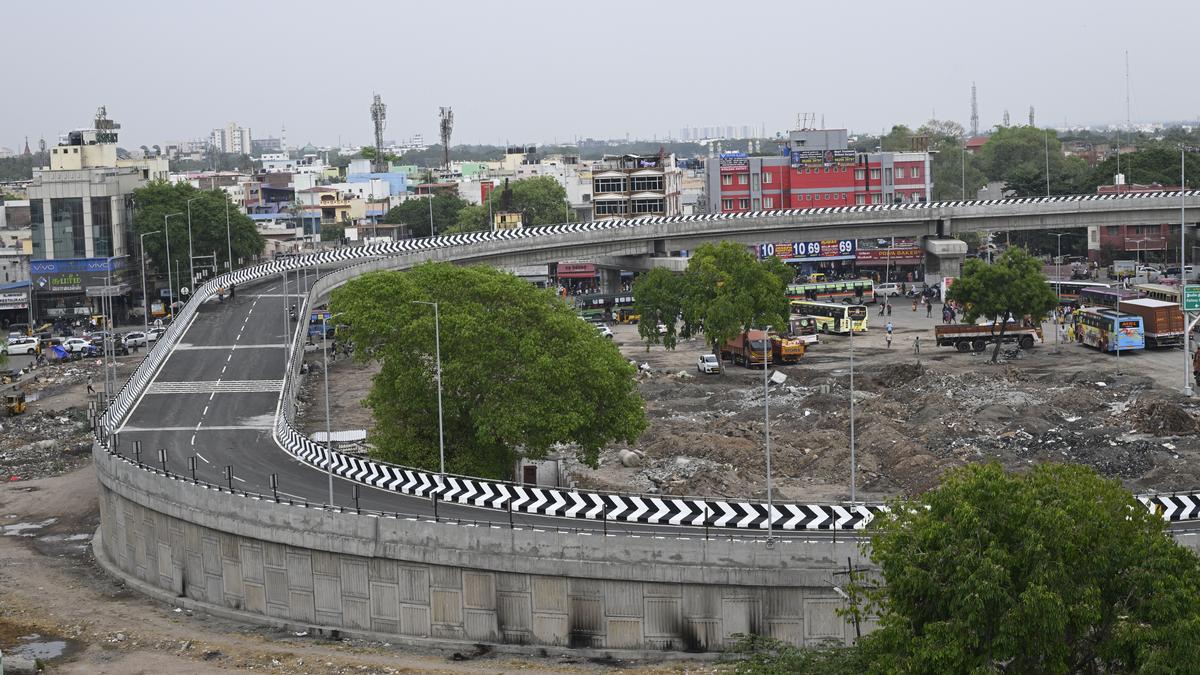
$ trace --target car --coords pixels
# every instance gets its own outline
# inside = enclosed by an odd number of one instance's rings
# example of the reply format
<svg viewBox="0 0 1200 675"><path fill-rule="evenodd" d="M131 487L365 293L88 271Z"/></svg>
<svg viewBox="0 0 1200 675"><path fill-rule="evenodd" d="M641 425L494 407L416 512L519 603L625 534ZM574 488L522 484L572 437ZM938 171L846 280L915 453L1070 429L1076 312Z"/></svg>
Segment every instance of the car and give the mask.
<svg viewBox="0 0 1200 675"><path fill-rule="evenodd" d="M63 345L64 349L71 353L87 353L92 346L91 342L83 338L74 337L65 339Z"/></svg>
<svg viewBox="0 0 1200 675"><path fill-rule="evenodd" d="M665 335L668 331L666 325L662 323L658 323L656 327L657 333L660 335Z"/></svg>
<svg viewBox="0 0 1200 675"><path fill-rule="evenodd" d="M155 342L166 332L166 328L160 327L153 327L148 330L147 334L147 338L148 342Z"/></svg>
<svg viewBox="0 0 1200 675"><path fill-rule="evenodd" d="M29 354L27 355L37 354L40 350L40 340L35 337L18 337L9 339L5 349L8 355L12 355Z"/></svg>
<svg viewBox="0 0 1200 675"><path fill-rule="evenodd" d="M888 296L893 297L901 295L899 284L895 283L882 283L874 286L874 291L877 296Z"/></svg>
<svg viewBox="0 0 1200 675"><path fill-rule="evenodd" d="M697 370L701 373L720 373L720 362L714 354L703 354L699 356L697 363Z"/></svg>
<svg viewBox="0 0 1200 675"><path fill-rule="evenodd" d="M601 336L613 339L614 337L612 330L606 325L602 324L594 324L594 325Z"/></svg>
<svg viewBox="0 0 1200 675"><path fill-rule="evenodd" d="M97 345L101 344L106 339L110 338L110 333L103 331L96 331L90 333L85 336L92 344Z"/></svg>
<svg viewBox="0 0 1200 675"><path fill-rule="evenodd" d="M128 347L145 347L148 343L147 334L140 331L134 331L129 333L128 333L122 338L122 342Z"/></svg>

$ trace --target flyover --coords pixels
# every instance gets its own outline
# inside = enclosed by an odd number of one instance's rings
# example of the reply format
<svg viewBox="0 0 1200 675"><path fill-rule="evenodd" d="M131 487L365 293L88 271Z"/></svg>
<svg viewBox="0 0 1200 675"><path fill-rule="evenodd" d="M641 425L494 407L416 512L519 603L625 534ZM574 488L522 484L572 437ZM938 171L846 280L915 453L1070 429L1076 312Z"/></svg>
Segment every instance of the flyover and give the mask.
<svg viewBox="0 0 1200 675"><path fill-rule="evenodd" d="M1101 222L1166 222L1182 201L1200 207L1200 192L1170 198L1133 196L823 209L810 212L642 219L461 235L334 250L240 270L207 283L196 294L97 421L96 459L102 486L102 527L95 550L105 566L146 591L193 599L209 610L386 635L617 648L720 648L737 629L764 630L798 643L846 634L845 623L834 619L831 575L848 557L866 565L847 535L866 526L882 507L863 504L788 504L599 493L543 488L429 473L329 452L292 429L306 326L287 322L287 307L294 303L303 311L349 279L371 270L402 269L426 260L512 265L593 256L652 255L693 248L701 241L728 240L756 243L784 235L875 237L883 228L945 236L953 227L995 229L998 222L1066 227ZM1200 496L1143 495L1142 502L1181 524L1200 517ZM213 303L217 286L237 283L237 300ZM783 607L772 604L772 593L792 598ZM328 503L330 472L335 476L333 505Z"/></svg>

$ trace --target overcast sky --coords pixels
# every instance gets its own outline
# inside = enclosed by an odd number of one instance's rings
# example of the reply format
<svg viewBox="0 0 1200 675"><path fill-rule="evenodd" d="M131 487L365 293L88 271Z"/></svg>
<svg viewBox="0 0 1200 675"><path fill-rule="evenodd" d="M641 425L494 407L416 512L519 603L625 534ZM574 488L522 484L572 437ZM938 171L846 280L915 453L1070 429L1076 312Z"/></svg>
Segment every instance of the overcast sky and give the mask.
<svg viewBox="0 0 1200 675"><path fill-rule="evenodd" d="M438 106L452 105L456 120L453 143L549 142L593 138L677 136L683 126L765 125L769 132L792 128L798 112L812 112L828 126L873 132L898 121L917 126L932 115L969 124L971 81L978 85L981 128L998 123L1007 108L1014 123L1024 123L1033 104L1039 125L1119 123L1125 120L1125 50L1129 53L1133 122L1196 118L1200 113L1192 32L1200 21L1200 1L1188 0L1141 4L1108 0L846 2L689 0L560 0L500 2L212 1L25 1L6 3L0 26L0 63L5 74L0 119L0 147L44 136L52 145L61 132L88 125L99 104L124 126L120 145L130 147L205 136L213 128L234 120L258 137L273 136L286 124L289 144L371 143L369 108L374 91L389 105L386 138L399 140L418 132L436 138Z"/></svg>

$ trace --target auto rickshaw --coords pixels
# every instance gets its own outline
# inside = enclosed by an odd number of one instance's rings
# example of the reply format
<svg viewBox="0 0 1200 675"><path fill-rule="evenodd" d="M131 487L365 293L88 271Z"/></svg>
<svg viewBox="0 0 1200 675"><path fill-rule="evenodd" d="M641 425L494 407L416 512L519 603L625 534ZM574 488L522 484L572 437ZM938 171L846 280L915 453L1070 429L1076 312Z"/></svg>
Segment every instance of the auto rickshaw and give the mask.
<svg viewBox="0 0 1200 675"><path fill-rule="evenodd" d="M24 392L10 393L5 395L5 406L9 416L13 416L23 414L26 410L26 401Z"/></svg>

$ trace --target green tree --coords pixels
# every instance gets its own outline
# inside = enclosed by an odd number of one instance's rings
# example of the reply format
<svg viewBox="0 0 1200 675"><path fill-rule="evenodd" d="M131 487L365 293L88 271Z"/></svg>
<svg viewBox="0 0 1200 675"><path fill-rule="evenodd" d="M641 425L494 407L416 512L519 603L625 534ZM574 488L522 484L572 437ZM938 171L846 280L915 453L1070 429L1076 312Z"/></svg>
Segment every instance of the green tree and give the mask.
<svg viewBox="0 0 1200 675"><path fill-rule="evenodd" d="M392 208L386 213L382 223L406 225L413 237L430 237L430 227L431 207L434 228L437 234L446 234L456 222L459 210L468 204L455 193L439 190L434 193L431 204L428 197L420 198L411 198Z"/></svg>
<svg viewBox="0 0 1200 675"><path fill-rule="evenodd" d="M861 643L876 673L1188 673L1200 670L1200 560L1165 534L1163 520L1143 507L1118 482L1100 478L1084 466L1040 465L1025 474L1006 474L997 464L965 466L946 475L940 485L913 502L899 501L874 523L868 550L881 571L883 583L876 588L861 580L852 585L853 596L869 600L861 607L878 613L880 628Z"/></svg>
<svg viewBox="0 0 1200 675"><path fill-rule="evenodd" d="M460 208L456 216L455 224L448 229L446 233L461 233L490 230L490 226L487 220L487 207L483 205L467 205Z"/></svg>
<svg viewBox="0 0 1200 675"><path fill-rule="evenodd" d="M553 178L548 176L538 176L509 182L508 187L511 192L511 211L522 213L522 221L524 226L537 226L564 223L571 217L565 189ZM504 211L504 186L499 186L489 193L488 202L484 203L485 210L489 202L494 213Z"/></svg>
<svg viewBox="0 0 1200 675"><path fill-rule="evenodd" d="M171 243L172 272L180 271L177 277L183 285L193 286L188 280L188 243L187 200L194 199L191 205L191 236L193 253L198 256L216 254L220 272L227 271L227 243L226 212L229 214L229 238L236 268L240 259L244 261L263 252L264 240L251 219L239 211L223 190L199 190L186 183L171 184L159 181L134 191L133 197L135 205L134 228L135 234L159 231L164 229L164 215L181 213L166 220ZM166 239L162 234L145 237L146 254L154 269L166 274ZM174 278L169 281L171 288L179 287Z"/></svg>
<svg viewBox="0 0 1200 675"><path fill-rule="evenodd" d="M434 308L413 302L439 302L446 459L447 471L493 478L510 478L517 455L540 459L556 444L573 444L580 459L595 468L600 448L613 441L634 441L646 427L643 402L636 389L635 372L610 341L602 337L550 291L538 289L512 275L482 266L461 267L443 263L426 263L406 272L381 272L360 276L334 292L331 305L334 312L342 312L359 357L377 359L382 367L365 402L373 411L376 424L371 437L380 458L432 470L438 469L438 410L435 359Z"/></svg>
<svg viewBox="0 0 1200 675"><path fill-rule="evenodd" d="M906 125L901 124L899 125L894 125L888 133L880 139L883 152L903 152L911 150L911 140L914 132Z"/></svg>
<svg viewBox="0 0 1200 675"><path fill-rule="evenodd" d="M1162 145L1139 149L1137 152L1122 154L1120 160L1120 173L1125 174L1127 184L1137 183L1142 184L1158 183L1170 186L1178 186L1180 181L1180 153L1178 148ZM1090 175L1091 192L1097 186L1113 184L1114 177L1117 173L1117 160L1115 155L1098 164ZM1200 187L1200 154L1189 152L1185 154L1186 170L1186 177L1189 188Z"/></svg>
<svg viewBox="0 0 1200 675"><path fill-rule="evenodd" d="M1057 305L1058 299L1042 272L1042 263L1021 248L1009 247L992 265L978 259L968 259L964 265L963 273L950 288L947 298L964 306L964 321L974 324L981 316L992 321L992 335L1003 336L1009 320L1019 321L1028 316L1038 323ZM993 364L998 358L1001 341L997 338L992 357Z"/></svg>
<svg viewBox="0 0 1200 675"><path fill-rule="evenodd" d="M639 333L649 344L659 341L655 323L646 317L657 317L668 329L662 339L667 348L674 348L676 334L689 338L703 332L713 352L717 353L721 344L752 329L768 325L784 327L790 315L785 285L792 279L792 271L778 258L756 259L745 246L730 242L701 244L694 252L683 275L678 281L665 274L645 274L636 282L633 289L635 304L644 319L639 322ZM682 327L676 327L676 315L682 316Z"/></svg>
<svg viewBox="0 0 1200 675"><path fill-rule="evenodd" d="M987 179L979 167L980 162L978 157L965 151L958 141L942 143L931 159L932 181L932 201L949 201L965 199L975 199L978 190L986 185Z"/></svg>
<svg viewBox="0 0 1200 675"><path fill-rule="evenodd" d="M1006 190L1012 190L1017 197L1043 196L1047 193L1046 180L1047 162L1050 166L1050 194L1076 194L1087 189L1089 171L1082 159L1063 157L1061 143L1053 131L1026 126L998 128L980 150L981 168L989 180L1004 181Z"/></svg>
<svg viewBox="0 0 1200 675"><path fill-rule="evenodd" d="M345 223L337 223L335 224L326 224L322 225L320 235L321 241L341 241L345 236Z"/></svg>

